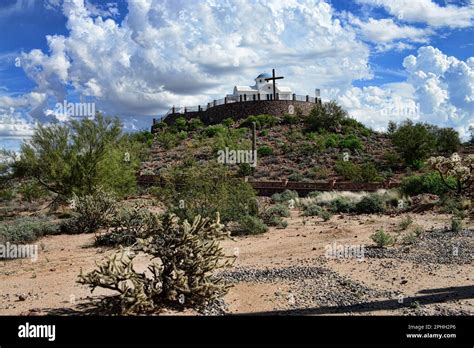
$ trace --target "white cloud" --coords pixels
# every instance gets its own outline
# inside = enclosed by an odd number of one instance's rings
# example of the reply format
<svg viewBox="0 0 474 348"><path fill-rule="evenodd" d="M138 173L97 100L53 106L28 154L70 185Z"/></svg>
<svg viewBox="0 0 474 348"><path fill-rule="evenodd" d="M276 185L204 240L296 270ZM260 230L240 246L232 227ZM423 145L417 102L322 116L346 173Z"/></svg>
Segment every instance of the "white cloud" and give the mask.
<svg viewBox="0 0 474 348"><path fill-rule="evenodd" d="M28 76L36 82L38 92L64 99L66 87L71 87L80 95L95 98L100 109L120 115L149 115L161 112L171 105L197 105L230 92L235 84L251 83L255 75L274 66L282 73L292 75L284 81L301 93L311 93L315 88L333 84L349 86L354 79L371 78L371 73L368 64L369 48L356 37L356 33L349 27L343 27L327 2L317 0L291 1L284 3L270 2L262 0L252 2L237 0L223 3L212 0L180 3L155 0L129 2L128 14L122 22L96 17L82 0L71 0L63 4L62 10L67 19L68 36L48 36L49 53L34 50L22 56L22 64ZM351 64L342 64L349 59Z"/></svg>
<svg viewBox="0 0 474 348"><path fill-rule="evenodd" d="M432 27L466 28L473 25L474 17L474 6L472 3L466 6L461 6L451 5L441 6L430 0L399 0L395 1L391 0L356 0L360 3L378 7L384 7L391 15L395 16L400 20L411 22L425 23Z"/></svg>
<svg viewBox="0 0 474 348"><path fill-rule="evenodd" d="M418 48L417 56L411 55L406 57L402 63L408 75L406 83L388 84L378 87L374 86L361 88L353 87L344 91L337 90L329 91L325 97L335 98L344 106L359 120L377 129L383 129L390 120L398 122L408 118L441 126L455 128L463 137L467 137L469 125L474 124L474 56L463 62L454 57L443 54L440 50L430 46Z"/></svg>

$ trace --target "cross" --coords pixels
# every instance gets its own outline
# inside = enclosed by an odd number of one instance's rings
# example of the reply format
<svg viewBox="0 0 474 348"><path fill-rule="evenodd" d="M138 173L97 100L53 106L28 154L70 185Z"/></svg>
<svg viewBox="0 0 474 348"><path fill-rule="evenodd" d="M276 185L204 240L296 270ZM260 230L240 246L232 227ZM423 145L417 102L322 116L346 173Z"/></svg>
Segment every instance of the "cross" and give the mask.
<svg viewBox="0 0 474 348"><path fill-rule="evenodd" d="M276 85L275 81L278 79L282 79L285 77L281 76L282 77L276 77L275 74L275 69L272 69L272 77L270 78L265 78L265 79L267 82L271 80L273 81L273 100L276 100Z"/></svg>

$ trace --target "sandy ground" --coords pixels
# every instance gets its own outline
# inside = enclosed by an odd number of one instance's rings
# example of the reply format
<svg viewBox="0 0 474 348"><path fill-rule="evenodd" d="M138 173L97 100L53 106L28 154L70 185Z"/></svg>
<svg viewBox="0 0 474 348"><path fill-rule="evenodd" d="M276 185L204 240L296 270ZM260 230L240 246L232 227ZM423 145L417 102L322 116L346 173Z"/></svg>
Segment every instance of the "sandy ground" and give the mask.
<svg viewBox="0 0 474 348"><path fill-rule="evenodd" d="M407 307L407 303L417 302L430 303L422 306L429 311L436 309L461 311L460 315L474 313L474 269L472 263L460 265L454 264L429 264L399 259L369 258L358 260L353 258L329 259L325 257L325 247L333 243L353 245L360 244L371 245L370 235L377 229L382 228L386 231L395 233L398 224L404 216L379 216L375 215L353 216L334 216L326 223L315 217L302 217L294 210L287 229L272 229L264 235L240 237L221 243L227 253L239 255L234 266L238 268L264 269L283 268L291 266L318 266L330 269L340 275L371 289L390 292L394 294L373 299L370 305L344 309L341 313L369 315L402 314L417 314L418 306ZM94 234L47 236L39 240L39 257L35 263L28 260L11 260L0 263L0 315L19 315L71 314L79 313L78 306L108 292L96 290L92 295L87 287L76 283L80 270L91 271L95 266L95 261L117 250L93 247ZM242 281L235 283L225 298L228 313L276 313L283 310L291 310L297 314L331 314L332 310L299 311L310 309L299 298L319 291L317 285L296 290L291 280L278 279L266 282ZM427 230L449 225L449 216L431 213L412 215L415 223Z"/></svg>

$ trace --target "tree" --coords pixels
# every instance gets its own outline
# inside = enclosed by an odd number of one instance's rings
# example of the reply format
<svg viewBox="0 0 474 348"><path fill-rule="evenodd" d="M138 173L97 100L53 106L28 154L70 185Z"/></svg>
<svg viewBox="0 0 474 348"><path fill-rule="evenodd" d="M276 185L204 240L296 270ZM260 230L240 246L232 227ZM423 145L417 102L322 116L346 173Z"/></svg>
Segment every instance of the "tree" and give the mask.
<svg viewBox="0 0 474 348"><path fill-rule="evenodd" d="M316 104L308 116L305 120L307 127L307 131L319 131L323 130L330 131L337 131L341 126L341 124L348 116L347 112L340 106L334 101L329 102L321 104Z"/></svg>
<svg viewBox="0 0 474 348"><path fill-rule="evenodd" d="M20 159L16 166L17 172L34 178L44 187L62 197L70 197L73 193L80 194L91 194L100 183L105 180L102 174L100 164L106 157L110 148L118 144L122 137L121 125L118 119L105 118L98 113L94 120L85 119L81 120L73 120L69 125L39 125L35 130L31 139L22 145Z"/></svg>
<svg viewBox="0 0 474 348"><path fill-rule="evenodd" d="M431 157L428 162L434 169L438 171L446 187L460 195L464 193L474 182L474 155L472 154L467 155L463 160L456 152L448 158L441 156L435 157ZM454 178L457 184L453 185L447 181L448 177Z"/></svg>
<svg viewBox="0 0 474 348"><path fill-rule="evenodd" d="M397 126L396 122L392 121L389 121L387 128L387 132L390 136L391 135L396 131L397 127Z"/></svg>
<svg viewBox="0 0 474 348"><path fill-rule="evenodd" d="M453 153L458 151L461 144L458 132L451 128L439 128L434 131L436 136L437 142L437 151L442 154L449 155Z"/></svg>
<svg viewBox="0 0 474 348"><path fill-rule="evenodd" d="M427 125L420 123L413 124L412 120L407 120L398 127L392 136L392 141L393 143L404 160L409 165L414 165L417 161L424 160L431 154L434 152L436 145L436 138L432 131L431 132Z"/></svg>

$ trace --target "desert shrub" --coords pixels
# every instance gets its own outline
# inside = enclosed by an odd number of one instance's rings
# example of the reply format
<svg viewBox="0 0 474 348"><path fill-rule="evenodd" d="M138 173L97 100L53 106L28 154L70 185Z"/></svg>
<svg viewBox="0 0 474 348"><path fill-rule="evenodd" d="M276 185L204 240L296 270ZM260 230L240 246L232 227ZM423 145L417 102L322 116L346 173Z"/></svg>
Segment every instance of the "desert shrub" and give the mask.
<svg viewBox="0 0 474 348"><path fill-rule="evenodd" d="M268 156L273 154L273 149L271 147L267 146L262 146L258 148L257 151L258 156L265 157L263 156Z"/></svg>
<svg viewBox="0 0 474 348"><path fill-rule="evenodd" d="M0 188L0 201L8 201L12 200L15 196L16 195L16 191L13 188L9 187L3 187L5 188Z"/></svg>
<svg viewBox="0 0 474 348"><path fill-rule="evenodd" d="M203 134L207 137L211 138L216 136L219 134L225 134L227 128L220 124L216 124L218 125L211 125L207 127L203 130Z"/></svg>
<svg viewBox="0 0 474 348"><path fill-rule="evenodd" d="M406 245L410 245L415 243L418 237L417 236L414 232L408 232L402 239L402 243Z"/></svg>
<svg viewBox="0 0 474 348"><path fill-rule="evenodd" d="M455 233L458 233L462 231L463 227L463 223L461 218L457 216L453 216L451 219L451 225L450 230Z"/></svg>
<svg viewBox="0 0 474 348"><path fill-rule="evenodd" d="M249 176L253 174L254 168L248 163L240 163L238 167L237 175L241 176L241 177L245 176Z"/></svg>
<svg viewBox="0 0 474 348"><path fill-rule="evenodd" d="M244 120L241 122L240 127L243 127L252 128L254 121L256 124L256 128L259 129L268 128L273 126L277 124L278 123L278 119L274 116L265 114L260 114L262 115L253 116L249 116Z"/></svg>
<svg viewBox="0 0 474 348"><path fill-rule="evenodd" d="M310 112L310 113L305 119L306 127L308 131L324 131L333 132L339 129L343 120L347 118L347 112L340 106L334 101L329 102L321 104L316 104L314 108Z"/></svg>
<svg viewBox="0 0 474 348"><path fill-rule="evenodd" d="M342 197L337 197L337 198L330 202L329 208L332 212L337 213L349 213L355 210L355 203L346 198Z"/></svg>
<svg viewBox="0 0 474 348"><path fill-rule="evenodd" d="M166 131L162 131L162 132L157 133L155 139L158 145L162 146L165 149L171 149L175 147L179 144L179 141L175 133L170 132Z"/></svg>
<svg viewBox="0 0 474 348"><path fill-rule="evenodd" d="M444 184L442 179L439 173L435 172L425 173L426 174L408 176L403 178L400 185L399 190L404 194L412 196L427 193L438 195L442 195L446 194L449 190ZM455 180L449 177L447 180L448 183L455 185Z"/></svg>
<svg viewBox="0 0 474 348"><path fill-rule="evenodd" d="M151 212L144 206L137 205L129 207L123 207L117 210L116 214L112 218L110 222L110 227L106 233L96 235L95 242L96 246L114 246L118 245L125 246L129 246L135 244L139 238L144 238L149 237L150 231L153 231L155 225L160 223L158 215Z"/></svg>
<svg viewBox="0 0 474 348"><path fill-rule="evenodd" d="M196 131L201 129L204 128L204 125L200 118L193 118L189 120L188 119L187 127L186 131Z"/></svg>
<svg viewBox="0 0 474 348"><path fill-rule="evenodd" d="M114 195L100 189L89 195L79 196L74 196L71 201L71 205L73 210L73 217L63 224L63 230L68 233L90 233L95 232L99 229L109 226L116 211L116 201Z"/></svg>
<svg viewBox="0 0 474 348"><path fill-rule="evenodd" d="M305 216L317 216L323 219L323 221L328 221L331 217L332 216L330 212L318 205L314 203L310 203L303 206L303 210L302 215Z"/></svg>
<svg viewBox="0 0 474 348"><path fill-rule="evenodd" d="M283 117L282 122L283 124L290 125L295 125L299 123L300 119L297 115L285 114Z"/></svg>
<svg viewBox="0 0 474 348"><path fill-rule="evenodd" d="M371 236L372 241L375 243L376 247L381 248L390 245L394 244L395 241L393 237L382 229L381 229L379 230L378 230L373 234Z"/></svg>
<svg viewBox="0 0 474 348"><path fill-rule="evenodd" d="M355 150L362 149L363 146L361 141L360 140L356 135L351 134L339 141L339 147L344 149L345 148L346 148L353 151Z"/></svg>
<svg viewBox="0 0 474 348"><path fill-rule="evenodd" d="M31 202L47 196L48 195L48 191L41 185L35 181L33 180L29 180L22 183L21 184L17 192L21 194L23 199L24 199L29 202Z"/></svg>
<svg viewBox="0 0 474 348"><path fill-rule="evenodd" d="M304 179L304 175L302 173L298 172L294 172L288 176L288 180L294 182L299 182L303 180Z"/></svg>
<svg viewBox="0 0 474 348"><path fill-rule="evenodd" d="M289 190L285 190L285 191L281 193L277 193L272 195L271 198L274 203L287 203L292 200L295 201L297 201L299 196L298 197L298 193L295 191Z"/></svg>
<svg viewBox="0 0 474 348"><path fill-rule="evenodd" d="M339 141L339 137L335 134L327 134L324 138L324 146L327 148L334 148L338 146Z"/></svg>
<svg viewBox="0 0 474 348"><path fill-rule="evenodd" d="M4 244L8 242L14 244L22 244L32 242L42 236L47 235L55 234L59 233L59 225L47 218L43 217L18 217L13 220L7 221L0 223L0 244Z"/></svg>
<svg viewBox="0 0 474 348"><path fill-rule="evenodd" d="M388 167L393 168L391 169L396 169L400 167L402 161L400 156L395 152L391 151L386 151L383 156L384 161Z"/></svg>
<svg viewBox="0 0 474 348"><path fill-rule="evenodd" d="M268 226L272 226L276 227L280 229L284 229L288 226L288 222L281 218L281 217L273 215L270 215L267 220L264 220L264 223Z"/></svg>
<svg viewBox="0 0 474 348"><path fill-rule="evenodd" d="M250 215L256 216L258 211L256 204L256 195L251 185L237 177L233 177L226 166L209 164L195 165L187 167L173 167L161 172L163 186L154 188L156 196L163 202L168 209L183 220L193 220L195 216L212 217L219 211L223 223L239 220L241 216Z"/></svg>
<svg viewBox="0 0 474 348"><path fill-rule="evenodd" d="M375 165L371 162L367 162L369 163L364 163L361 167L360 174L362 183L363 182L376 182L382 180L382 178L378 170Z"/></svg>
<svg viewBox="0 0 474 348"><path fill-rule="evenodd" d="M264 233L268 231L268 227L259 217L249 215L245 215L238 220L238 227L232 232L238 235L245 235L249 234L251 235L260 234Z"/></svg>
<svg viewBox="0 0 474 348"><path fill-rule="evenodd" d="M217 270L230 265L231 260L227 258L217 241L229 236L218 218L214 220L198 216L191 222L179 220L176 216L167 214L161 219L160 223L154 225L149 237L139 242L138 249L151 257L146 273L137 272L133 266L133 261L136 254L127 252L109 257L99 264L97 269L87 274L80 273L78 282L89 286L93 292L97 287L112 290L118 295L103 298L99 307L105 312L112 314L136 314L154 312L167 308L198 308L206 306L223 296L228 291L228 286L221 277L216 274Z"/></svg>
<svg viewBox="0 0 474 348"><path fill-rule="evenodd" d="M383 213L385 210L385 203L382 197L378 194L374 193L363 197L355 206L355 211L360 214Z"/></svg>
<svg viewBox="0 0 474 348"><path fill-rule="evenodd" d="M398 225L398 229L401 231L406 230L413 222L412 216L408 215L402 219L399 223Z"/></svg>
<svg viewBox="0 0 474 348"><path fill-rule="evenodd" d="M290 212L286 204L277 204L267 209L266 212L268 214L277 216L282 217L288 217L290 216Z"/></svg>
<svg viewBox="0 0 474 348"><path fill-rule="evenodd" d="M360 182L362 179L361 169L360 166L352 162L347 161L337 161L334 168L335 172L346 180L348 180L356 182Z"/></svg>

